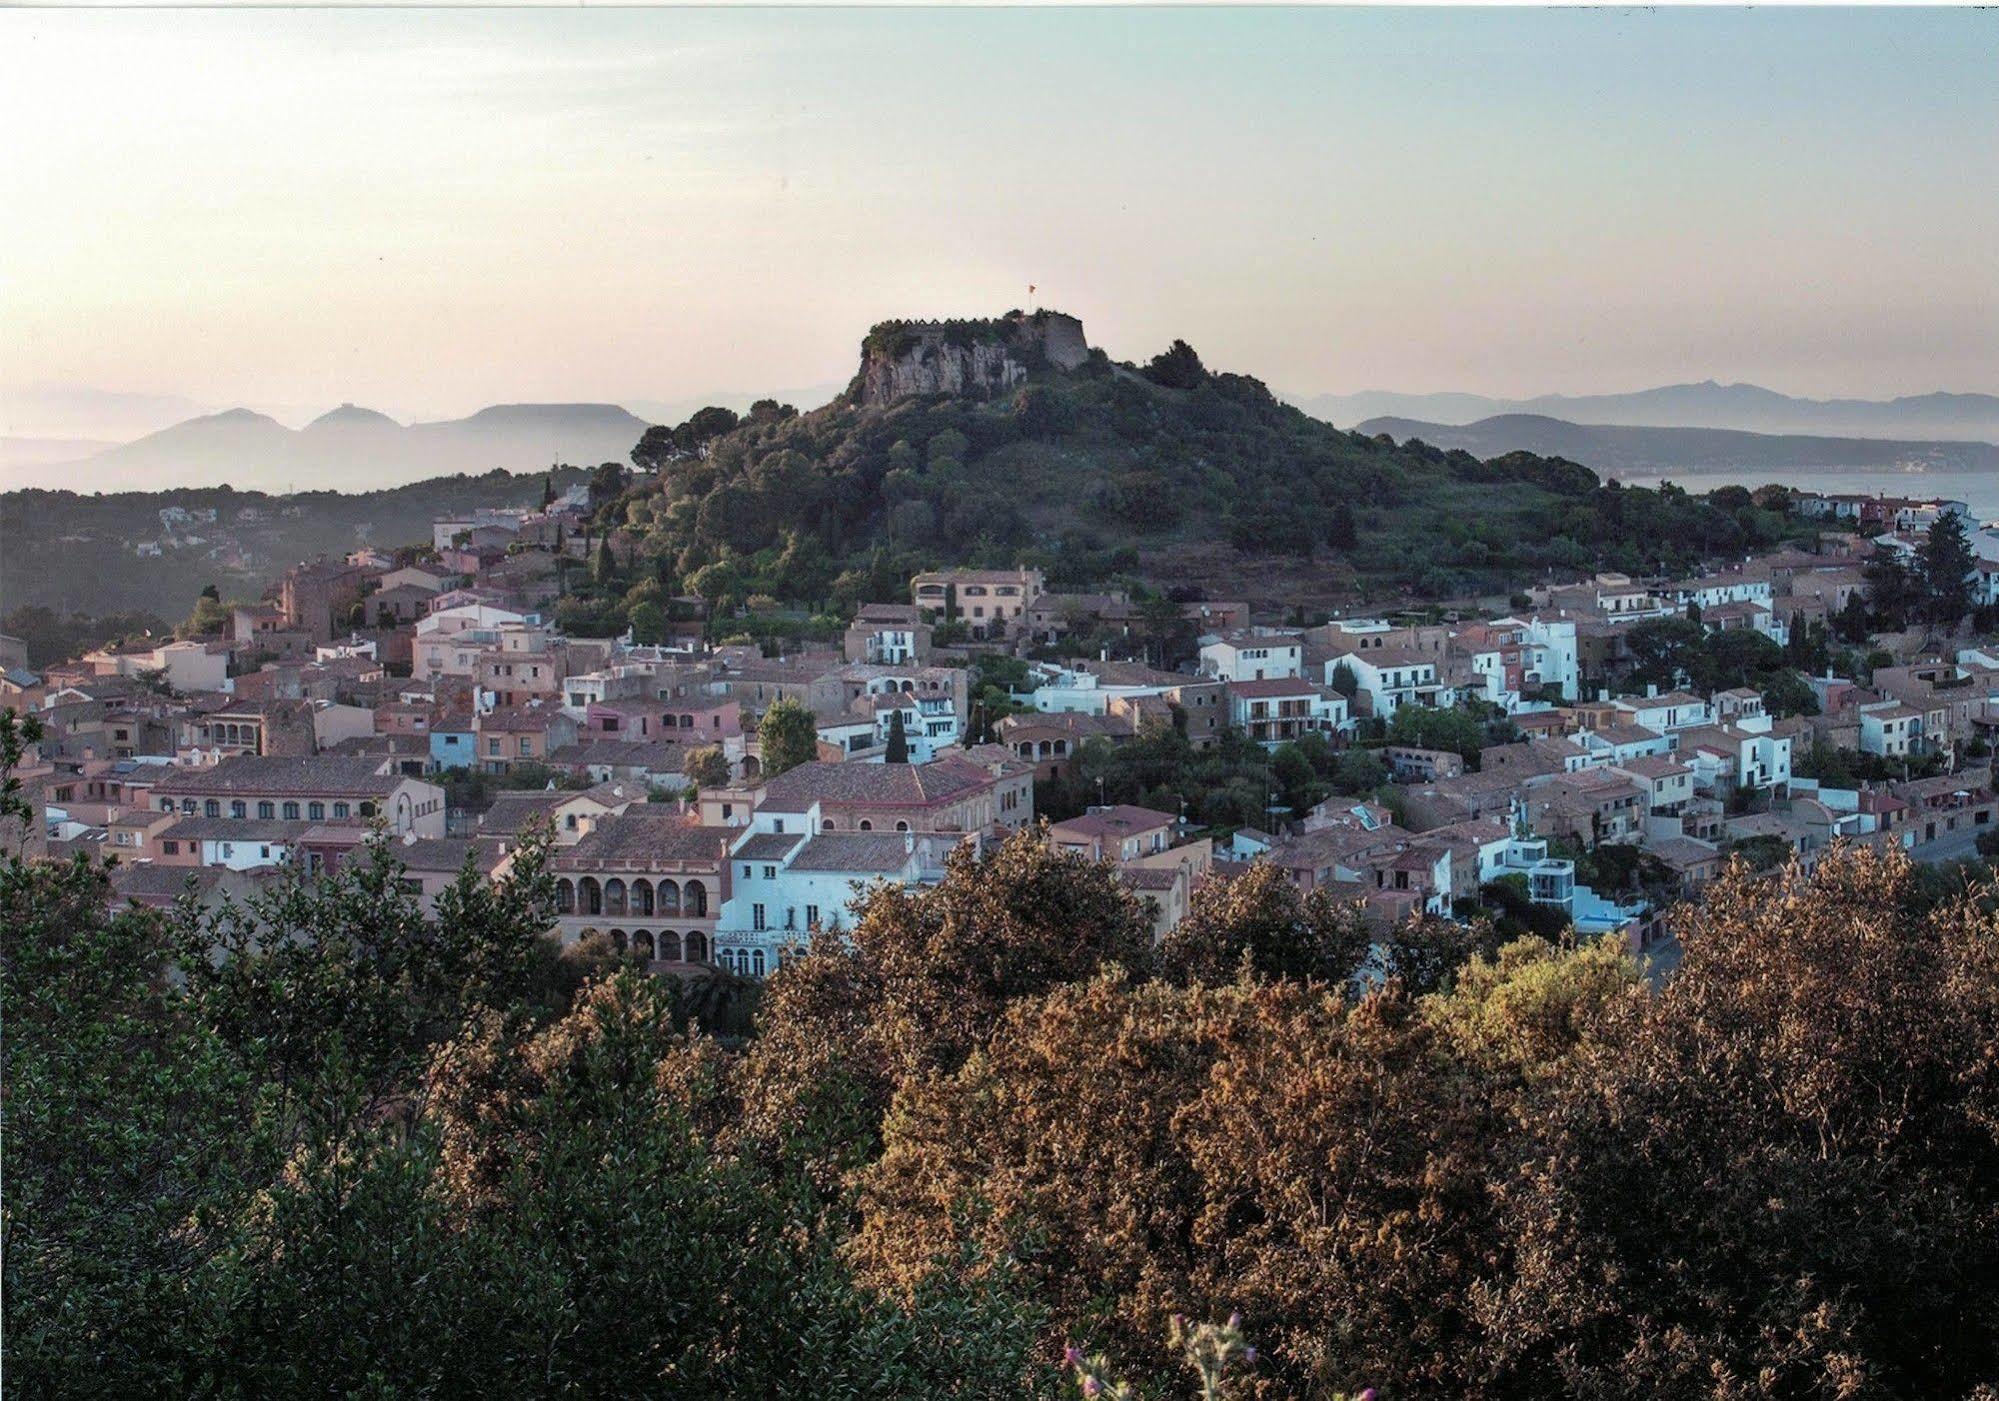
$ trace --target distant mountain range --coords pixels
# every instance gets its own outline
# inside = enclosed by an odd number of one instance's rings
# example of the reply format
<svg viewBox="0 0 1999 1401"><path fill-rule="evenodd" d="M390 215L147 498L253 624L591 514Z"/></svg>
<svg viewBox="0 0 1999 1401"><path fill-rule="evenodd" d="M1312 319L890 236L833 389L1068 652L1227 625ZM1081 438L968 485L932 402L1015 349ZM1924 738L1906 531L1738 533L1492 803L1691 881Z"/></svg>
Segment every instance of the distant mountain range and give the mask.
<svg viewBox="0 0 1999 1401"><path fill-rule="evenodd" d="M1877 401L1854 399L1815 400L1790 396L1753 385L1705 381L1620 394L1580 396L1548 395L1525 399L1502 399L1467 393L1406 394L1380 391L1292 398L1291 402L1312 415L1345 427L1384 416L1453 425L1466 425L1500 416L1537 415L1576 424L1636 427L1725 429L1764 434L1797 434L1879 439L1999 442L1999 395L1976 393L1934 393Z"/></svg>
<svg viewBox="0 0 1999 1401"><path fill-rule="evenodd" d="M86 490L151 490L222 483L253 490L366 490L455 473L483 474L496 468L528 472L558 462L582 466L626 459L648 422L612 404L519 404L488 407L464 419L403 425L376 411L345 404L295 431L266 415L241 408L190 419L57 469L42 461L33 472L15 472L27 484Z"/></svg>
<svg viewBox="0 0 1999 1401"><path fill-rule="evenodd" d="M1905 470L1915 468L1932 471L1999 469L1999 446L1986 442L1910 440L1752 433L1724 429L1581 424L1535 414L1504 414L1457 425L1399 417L1376 417L1359 422L1355 431L1371 436L1385 433L1401 443L1412 437L1444 449L1462 449L1483 460L1515 451L1562 457L1589 466L1603 475L1714 471Z"/></svg>

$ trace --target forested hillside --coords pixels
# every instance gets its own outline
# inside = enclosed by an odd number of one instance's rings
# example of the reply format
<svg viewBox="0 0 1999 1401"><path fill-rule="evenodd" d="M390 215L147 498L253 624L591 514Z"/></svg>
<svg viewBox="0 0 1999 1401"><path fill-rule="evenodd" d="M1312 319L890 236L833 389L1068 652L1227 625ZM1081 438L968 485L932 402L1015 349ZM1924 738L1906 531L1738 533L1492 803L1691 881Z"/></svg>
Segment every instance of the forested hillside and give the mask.
<svg viewBox="0 0 1999 1401"><path fill-rule="evenodd" d="M338 555L368 543L388 547L429 540L433 518L483 507L538 505L548 474L495 471L483 475L439 477L388 490L352 494L324 491L280 495L218 487L139 493L88 494L78 491L21 490L0 495L0 613L33 604L63 613L103 614L147 610L170 619L184 617L205 584L217 582L226 596L256 596L290 564L322 553ZM168 533L160 512L176 507L189 512L215 511L215 520L184 523ZM581 469L559 468L553 474L558 491L581 479ZM139 552L148 541L160 545L158 555Z"/></svg>
<svg viewBox="0 0 1999 1401"><path fill-rule="evenodd" d="M1038 363L1023 382L991 395L934 394L863 404L859 387L806 414L765 400L743 417L711 409L675 429L653 428L632 456L647 469L609 513L632 551L659 559L696 591L716 599L762 594L807 605L898 591L911 570L944 562L1042 565L1056 588L1119 574L1170 585L1197 573L1284 574L1330 596L1344 589L1400 588L1437 598L1602 566L1638 571L1683 568L1704 554L1732 552L1777 539L1797 524L1753 505L1725 511L1682 493L1620 490L1577 463L1516 453L1492 461L1340 431L1277 401L1257 379L1206 370L1193 350L1179 343L1142 369L1110 363L1098 350L1073 372ZM893 324L872 334L865 356L894 345Z"/></svg>

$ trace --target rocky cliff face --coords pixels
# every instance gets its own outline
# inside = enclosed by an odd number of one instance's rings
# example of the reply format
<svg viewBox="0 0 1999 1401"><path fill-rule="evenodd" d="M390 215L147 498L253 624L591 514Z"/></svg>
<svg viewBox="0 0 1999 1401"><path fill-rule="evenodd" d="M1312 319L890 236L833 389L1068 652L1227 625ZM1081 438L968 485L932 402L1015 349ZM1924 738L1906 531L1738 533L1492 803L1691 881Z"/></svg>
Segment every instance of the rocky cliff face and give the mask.
<svg viewBox="0 0 1999 1401"><path fill-rule="evenodd" d="M1031 315L1019 313L991 321L887 322L874 327L864 344L857 386L861 403L880 406L910 396L945 395L988 398L1004 393L1044 366L1073 370L1087 359L1088 349L1079 320L1059 313L1037 312Z"/></svg>

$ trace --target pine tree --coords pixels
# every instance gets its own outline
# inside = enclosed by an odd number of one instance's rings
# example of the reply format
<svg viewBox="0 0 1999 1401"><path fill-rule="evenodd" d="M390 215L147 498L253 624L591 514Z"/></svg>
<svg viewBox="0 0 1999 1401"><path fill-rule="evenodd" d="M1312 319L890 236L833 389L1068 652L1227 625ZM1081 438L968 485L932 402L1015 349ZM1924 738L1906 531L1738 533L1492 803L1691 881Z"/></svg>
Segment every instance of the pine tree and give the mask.
<svg viewBox="0 0 1999 1401"><path fill-rule="evenodd" d="M1971 610L1970 576L1975 566L1975 558L1966 538L1962 518L1955 512L1945 512L1931 525L1926 539L1917 551L1917 565L1926 593L1925 612L1930 620L1944 627L1953 626Z"/></svg>
<svg viewBox="0 0 1999 1401"><path fill-rule="evenodd" d="M891 714L891 720L887 739L886 762L894 764L907 764L909 760L909 749L902 710L898 709Z"/></svg>
<svg viewBox="0 0 1999 1401"><path fill-rule="evenodd" d="M1351 550L1357 545L1357 526L1351 509L1344 501L1336 506L1327 534L1327 544L1336 549Z"/></svg>
<svg viewBox="0 0 1999 1401"><path fill-rule="evenodd" d="M616 561L611 548L609 534L600 541L596 564L596 578L599 583L609 583L614 577L617 570Z"/></svg>

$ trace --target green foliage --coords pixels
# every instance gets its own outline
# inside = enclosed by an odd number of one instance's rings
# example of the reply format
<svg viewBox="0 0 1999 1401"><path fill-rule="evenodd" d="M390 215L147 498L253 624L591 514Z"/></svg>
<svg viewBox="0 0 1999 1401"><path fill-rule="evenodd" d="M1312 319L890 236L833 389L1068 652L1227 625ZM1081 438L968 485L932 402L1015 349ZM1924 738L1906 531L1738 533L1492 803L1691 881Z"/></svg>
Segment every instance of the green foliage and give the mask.
<svg viewBox="0 0 1999 1401"><path fill-rule="evenodd" d="M1801 627L1788 645L1779 645L1773 639L1750 628L1709 629L1692 617L1671 617L1637 622L1625 633L1633 663L1622 684L1633 691L1650 684L1664 690L1687 685L1704 694L1746 686L1763 692L1769 713L1775 718L1818 713L1818 705L1800 668L1816 672L1834 663L1822 626Z"/></svg>
<svg viewBox="0 0 1999 1401"><path fill-rule="evenodd" d="M847 395L808 414L754 414L692 447L665 428L650 429L633 456L659 470L629 486L623 508L610 514L646 535L642 546L717 601L760 592L805 608L904 598L909 574L942 564L1006 567L1031 556L1055 588L1087 586L1115 574L1141 573L1165 548L1208 535L1218 519L1247 556L1309 555L1323 543L1341 551L1341 566L1372 585L1414 585L1433 597L1508 585L1521 576L1605 566L1637 572L1685 568L1706 554L1771 544L1799 527L1791 517L1753 509L1733 515L1671 487L1649 492L1602 485L1583 467L1519 454L1494 461L1354 437L1281 404L1255 379L1206 371L1183 345L1154 363L1172 390L1133 375L1035 368L1026 384L990 400L921 398L868 406ZM886 353L910 345L913 329L888 322L868 342ZM972 341L1012 334L1006 321L946 330Z"/></svg>
<svg viewBox="0 0 1999 1401"><path fill-rule="evenodd" d="M1970 577L1976 561L1967 539L1962 518L1953 511L1939 516L1930 526L1924 541L1917 549L1916 571L1926 593L1922 612L1928 621L1944 627L1954 627L1972 608Z"/></svg>
<svg viewBox="0 0 1999 1401"><path fill-rule="evenodd" d="M1816 739L1794 756L1793 771L1797 777L1815 779L1827 787L1852 789L1868 784L1891 782L1934 776L1942 771L1944 760L1940 753L1904 756L1880 756L1837 747L1821 739Z"/></svg>
<svg viewBox="0 0 1999 1401"><path fill-rule="evenodd" d="M842 1229L778 1155L733 1155L714 1139L721 1079L713 1045L685 1036L686 1002L674 985L630 972L577 979L544 938L552 891L533 841L501 884L468 870L425 917L386 845L334 876L285 884L241 907L111 912L105 868L84 860L44 866L0 861L0 990L7 1019L4 1292L10 1395L380 1395L711 1394L1035 1396L1048 1369L1031 1362L1046 1316L1016 1290L1008 1264L966 1259L906 1299L859 1289L839 1253ZM19 761L22 729L0 711L0 774ZM10 787L0 791L0 817L20 815Z"/></svg>
<svg viewBox="0 0 1999 1401"><path fill-rule="evenodd" d="M1209 881L1196 889L1188 915L1164 937L1160 951L1162 972L1176 982L1228 984L1247 972L1264 977L1311 978L1344 988L1360 971L1370 949L1371 938L1358 911L1342 906L1323 891L1304 897L1278 870L1266 863L1257 863L1248 873L1226 883Z"/></svg>
<svg viewBox="0 0 1999 1401"><path fill-rule="evenodd" d="M1453 752L1462 756L1470 767L1476 768L1480 752L1486 745L1506 742L1514 736L1511 728L1502 717L1490 717L1482 711L1467 707L1442 708L1417 705L1397 707L1388 727L1388 739L1392 744Z"/></svg>
<svg viewBox="0 0 1999 1401"><path fill-rule="evenodd" d="M758 723L757 734L762 774L767 778L814 759L817 753L817 727L811 712L800 703L787 697L776 700L764 711Z"/></svg>
<svg viewBox="0 0 1999 1401"><path fill-rule="evenodd" d="M1153 382L1173 389L1194 390L1207 380L1208 374L1197 353L1183 340L1176 339L1166 351L1153 358L1147 365L1144 374Z"/></svg>
<svg viewBox="0 0 1999 1401"><path fill-rule="evenodd" d="M1213 745L1197 750L1181 732L1161 728L1114 746L1098 739L1079 746L1076 761L1066 776L1036 786L1035 811L1056 820L1078 814L1095 802L1130 803L1177 815L1183 803L1190 821L1217 828L1266 827L1272 820L1265 803L1277 803L1285 796L1273 773L1271 755L1236 731L1225 731Z"/></svg>
<svg viewBox="0 0 1999 1401"><path fill-rule="evenodd" d="M910 762L910 752L903 714L901 710L892 711L889 731L886 742L885 762L893 764L906 764Z"/></svg>
<svg viewBox="0 0 1999 1401"><path fill-rule="evenodd" d="M634 642L640 644L656 644L665 640L667 620L665 609L657 603L648 601L629 609L628 620Z"/></svg>
<svg viewBox="0 0 1999 1401"><path fill-rule="evenodd" d="M208 638L218 636L230 627L231 607L221 602L217 585L211 584L204 587L189 617L177 631L181 638Z"/></svg>
<svg viewBox="0 0 1999 1401"><path fill-rule="evenodd" d="M543 839L530 839L498 883L469 868L427 916L384 842L329 877L282 882L239 907L113 910L104 866L0 859L0 1010L6 1021L0 1298L12 1395L1031 1397L1061 1392L1341 1397L1366 1386L1405 1396L1974 1396L1999 1370L1999 1322L1979 1302L1999 1268L1999 1107L1990 1071L1999 999L1990 892L1918 874L1902 852L1829 851L1812 873L1753 878L1741 863L1681 914L1682 964L1655 987L1614 939L1582 947L1429 921L1382 929L1265 866L1200 887L1192 916L1155 952L1146 912L1109 866L1062 855L1030 831L985 854L960 846L937 888L869 892L851 928L772 977L740 1052L695 1030L742 1018L727 980L691 987L642 975L601 945L554 952ZM12 778L35 728L0 711L0 826L30 815ZM1191 762L1165 734L1137 740L1139 771ZM1314 774L1340 757L1302 743L1292 753ZM1489 898L1514 911L1510 877Z"/></svg>
<svg viewBox="0 0 1999 1401"><path fill-rule="evenodd" d="M683 759L683 776L702 789L726 787L730 778L729 764L721 749L714 746L704 746L689 751Z"/></svg>
<svg viewBox="0 0 1999 1401"><path fill-rule="evenodd" d="M150 612L113 613L95 617L79 612L64 616L49 607L23 603L0 618L0 631L23 639L31 666L41 667L67 660L108 642L146 635L163 636L172 630L166 622ZM0 549L0 559L9 551Z"/></svg>
<svg viewBox="0 0 1999 1401"><path fill-rule="evenodd" d="M533 506L543 492L548 472L514 474L499 471L438 477L390 489L353 493L319 490L279 495L220 486L151 492L84 493L27 489L0 493L0 596L11 612L1 629L25 637L12 614L26 605L55 609L59 625L80 613L113 623L108 632L83 639L86 646L123 633L172 631L166 619L184 616L205 586L216 585L220 597L254 597L271 582L268 563L230 570L211 553L221 537L234 542L247 555L263 561L292 561L345 554L361 543L429 539L433 521L484 507ZM162 508L216 511L217 523L202 530L206 543L142 558L131 547L158 535ZM563 465L552 472L559 490L583 480L580 469ZM38 665L77 654L78 646L51 647L34 655ZM116 615L148 616L137 626L116 622Z"/></svg>

